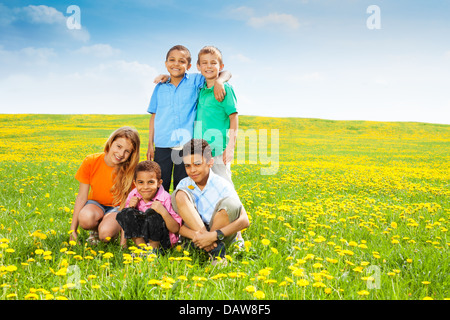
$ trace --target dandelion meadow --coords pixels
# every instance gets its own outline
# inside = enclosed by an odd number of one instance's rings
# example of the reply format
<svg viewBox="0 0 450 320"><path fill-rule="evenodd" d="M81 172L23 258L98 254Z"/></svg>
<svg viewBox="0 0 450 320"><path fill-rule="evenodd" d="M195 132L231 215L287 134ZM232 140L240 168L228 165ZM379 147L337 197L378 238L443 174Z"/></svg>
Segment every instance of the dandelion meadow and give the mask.
<svg viewBox="0 0 450 320"><path fill-rule="evenodd" d="M420 123L393 123L240 116L240 141L247 147L237 150L232 170L236 189L250 217L250 227L243 232L245 247L226 251L227 266L212 266L204 254L194 249L177 246L164 256L140 255L146 247L121 249L117 239L91 247L86 243L87 231L80 230L80 243L69 242L70 223L78 185L73 176L86 155L103 150L103 145L111 132L124 124L138 128L144 147L148 140L148 115L0 115L0 300L75 300L147 299L202 300L297 300L301 299L366 300L441 300L450 298L449 224L450 220L450 126ZM261 157L261 134L256 141L249 136L250 131L267 133L265 158ZM271 134L271 129L278 129L277 146ZM270 166L273 170L262 175L261 169ZM142 161L147 150L141 149ZM264 160L272 158L272 165ZM258 156L251 158L256 149Z"/></svg>

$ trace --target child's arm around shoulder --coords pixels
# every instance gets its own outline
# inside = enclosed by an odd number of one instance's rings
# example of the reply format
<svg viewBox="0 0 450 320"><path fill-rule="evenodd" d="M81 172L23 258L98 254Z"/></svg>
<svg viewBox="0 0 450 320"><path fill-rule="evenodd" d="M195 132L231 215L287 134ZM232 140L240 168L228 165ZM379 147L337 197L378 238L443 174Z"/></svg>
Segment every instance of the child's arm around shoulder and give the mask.
<svg viewBox="0 0 450 320"><path fill-rule="evenodd" d="M220 72L219 76L216 80L214 86L214 93L215 97L218 102L222 102L224 99L226 95L226 91L224 85L225 82L227 82L231 79L232 75L229 71L225 70L221 72Z"/></svg>

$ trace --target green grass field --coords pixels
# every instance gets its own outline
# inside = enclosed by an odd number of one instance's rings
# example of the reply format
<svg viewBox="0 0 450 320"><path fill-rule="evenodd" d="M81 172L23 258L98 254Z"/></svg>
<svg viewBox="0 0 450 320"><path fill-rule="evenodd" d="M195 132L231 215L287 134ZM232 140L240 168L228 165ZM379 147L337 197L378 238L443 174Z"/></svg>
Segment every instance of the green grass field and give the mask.
<svg viewBox="0 0 450 320"><path fill-rule="evenodd" d="M202 300L233 299L245 300L252 299L334 299L353 300L362 299L413 300L450 298L450 268L448 231L450 218L450 126L420 123L394 123L287 118L240 117L240 136L232 169L235 186L250 217L250 227L243 232L245 250L240 251L233 247L227 253L228 264L222 268L212 267L203 253L177 246L164 257L132 258L131 253L141 250L131 247L122 251L117 241L90 247L85 243L88 233L80 229L81 244L69 243L70 222L78 185L74 175L85 155L103 150L103 145L111 132L124 124L137 128L141 136L141 160L144 160L148 138L148 115L0 115L0 300L44 299L198 299Z"/></svg>

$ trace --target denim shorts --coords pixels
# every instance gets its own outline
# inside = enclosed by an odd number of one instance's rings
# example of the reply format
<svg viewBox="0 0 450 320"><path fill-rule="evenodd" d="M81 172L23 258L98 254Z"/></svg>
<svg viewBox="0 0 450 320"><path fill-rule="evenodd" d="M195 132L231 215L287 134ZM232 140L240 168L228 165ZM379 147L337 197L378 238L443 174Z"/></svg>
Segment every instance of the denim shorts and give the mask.
<svg viewBox="0 0 450 320"><path fill-rule="evenodd" d="M112 212L117 212L119 211L119 207L105 206L94 200L88 200L85 205L85 206L89 204L93 204L97 206L102 209L104 215L106 215Z"/></svg>

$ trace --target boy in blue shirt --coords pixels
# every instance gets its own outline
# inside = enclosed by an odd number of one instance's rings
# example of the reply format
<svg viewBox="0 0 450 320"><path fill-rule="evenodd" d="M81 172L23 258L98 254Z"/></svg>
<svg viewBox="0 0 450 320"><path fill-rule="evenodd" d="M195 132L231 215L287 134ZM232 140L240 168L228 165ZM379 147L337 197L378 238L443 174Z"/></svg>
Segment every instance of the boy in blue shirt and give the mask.
<svg viewBox="0 0 450 320"><path fill-rule="evenodd" d="M178 45L171 48L167 53L165 64L170 76L168 80L158 83L155 88L147 111L151 114L149 126L149 138L147 160L153 160L160 165L164 189L169 193L173 173L173 190L177 185L187 175L179 153L183 145L193 137L193 129L196 116L196 111L199 88L204 84L205 80L201 74L186 74L191 66L191 54L186 47ZM217 100L222 101L225 95L223 83L232 77L228 71L222 71L217 86L214 91Z"/></svg>
<svg viewBox="0 0 450 320"><path fill-rule="evenodd" d="M192 139L183 146L182 152L183 160L188 176L181 181L172 195L172 208L183 218L183 224L179 231L180 235L191 240L195 245L211 254L212 258L219 256L224 258L226 248L238 237L241 231L249 226L249 220L246 212L232 184L222 177L214 173L211 169L214 161L209 144L204 139Z"/></svg>

